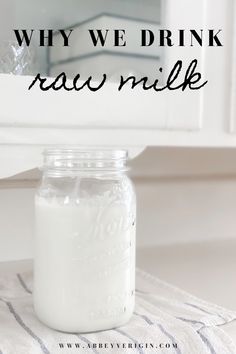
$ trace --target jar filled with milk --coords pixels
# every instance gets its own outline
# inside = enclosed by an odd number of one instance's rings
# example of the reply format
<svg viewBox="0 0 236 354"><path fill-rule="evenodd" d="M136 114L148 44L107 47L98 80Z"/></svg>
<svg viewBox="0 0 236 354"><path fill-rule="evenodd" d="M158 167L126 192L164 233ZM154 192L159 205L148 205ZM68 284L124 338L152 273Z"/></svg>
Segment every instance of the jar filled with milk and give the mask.
<svg viewBox="0 0 236 354"><path fill-rule="evenodd" d="M44 163L42 180L36 194L35 203L35 250L34 273L34 308L39 319L51 328L67 332L89 332L109 329L124 325L130 318L134 309L135 287L135 246L136 202L134 189L130 180L125 173L126 169L127 152L122 150L89 150L83 151L77 148L59 149L47 149L44 154Z"/></svg>

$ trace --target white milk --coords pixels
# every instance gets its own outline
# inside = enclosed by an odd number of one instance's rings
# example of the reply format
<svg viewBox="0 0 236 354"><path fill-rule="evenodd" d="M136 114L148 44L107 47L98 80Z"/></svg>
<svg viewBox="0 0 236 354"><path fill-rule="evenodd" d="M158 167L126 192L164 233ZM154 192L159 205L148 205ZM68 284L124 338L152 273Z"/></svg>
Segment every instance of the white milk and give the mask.
<svg viewBox="0 0 236 354"><path fill-rule="evenodd" d="M78 204L62 205L56 201L50 202L36 196L36 231L34 275L34 305L36 313L40 320L50 327L63 331L74 332L87 332L114 328L127 322L132 314L134 306L135 274L135 209L129 210L125 204L112 204L107 206L89 205L87 201L82 201Z"/></svg>

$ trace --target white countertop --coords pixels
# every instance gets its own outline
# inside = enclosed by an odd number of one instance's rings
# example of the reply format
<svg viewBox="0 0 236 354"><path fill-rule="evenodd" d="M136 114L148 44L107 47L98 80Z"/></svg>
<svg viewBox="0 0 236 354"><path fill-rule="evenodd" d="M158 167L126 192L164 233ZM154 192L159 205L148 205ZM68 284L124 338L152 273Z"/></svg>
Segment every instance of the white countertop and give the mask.
<svg viewBox="0 0 236 354"><path fill-rule="evenodd" d="M188 244L153 247L155 248L138 249L137 254L137 266L170 283L200 298L232 310L236 310L236 282L235 278L236 270L236 238L234 240L207 242L196 244ZM236 321L224 326L225 331L233 338L236 344Z"/></svg>

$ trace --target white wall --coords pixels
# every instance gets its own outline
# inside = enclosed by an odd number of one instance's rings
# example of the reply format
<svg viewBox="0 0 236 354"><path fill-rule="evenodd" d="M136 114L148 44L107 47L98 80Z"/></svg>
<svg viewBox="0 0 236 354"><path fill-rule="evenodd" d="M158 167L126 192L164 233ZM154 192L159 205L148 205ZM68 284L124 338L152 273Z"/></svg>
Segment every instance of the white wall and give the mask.
<svg viewBox="0 0 236 354"><path fill-rule="evenodd" d="M149 149L142 156L132 163L134 169L133 174L138 197L137 240L138 247L166 244L206 241L217 239L228 239L236 237L236 150L221 150ZM14 179L0 181L0 260L22 259L32 257L33 223L33 205L35 178L38 178L38 172L28 173Z"/></svg>
<svg viewBox="0 0 236 354"><path fill-rule="evenodd" d="M236 176L236 148L185 148L161 147L157 148L153 148L147 148L144 153L130 163L132 169L131 170L132 175L136 177L161 178L166 179L172 178L187 177L199 178L212 176L212 179L221 177L232 177Z"/></svg>
<svg viewBox="0 0 236 354"><path fill-rule="evenodd" d="M137 243L138 247L178 243L185 243L207 241L217 239L227 239L236 237L236 178L234 179L215 179L190 180L184 179L164 181L154 181L142 180L136 181L136 186L138 198L137 237ZM0 260L24 259L32 257L33 225L33 204L34 188L18 189L20 188L8 189L0 189Z"/></svg>

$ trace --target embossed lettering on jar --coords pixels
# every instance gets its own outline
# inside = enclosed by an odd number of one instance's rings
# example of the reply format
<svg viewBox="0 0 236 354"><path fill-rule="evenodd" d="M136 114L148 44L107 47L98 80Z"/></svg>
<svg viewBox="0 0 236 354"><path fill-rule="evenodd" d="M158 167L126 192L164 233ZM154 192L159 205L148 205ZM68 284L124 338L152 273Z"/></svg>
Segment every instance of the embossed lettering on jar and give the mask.
<svg viewBox="0 0 236 354"><path fill-rule="evenodd" d="M65 332L88 332L109 329L122 325L130 319L134 308L135 278L135 251L136 203L135 194L132 183L125 173L127 154L124 150L84 151L74 148L72 149L50 149L44 152L44 164L42 180L35 197L35 251L34 274L34 308L39 319L48 326Z"/></svg>

